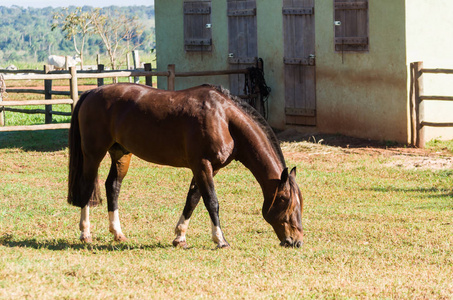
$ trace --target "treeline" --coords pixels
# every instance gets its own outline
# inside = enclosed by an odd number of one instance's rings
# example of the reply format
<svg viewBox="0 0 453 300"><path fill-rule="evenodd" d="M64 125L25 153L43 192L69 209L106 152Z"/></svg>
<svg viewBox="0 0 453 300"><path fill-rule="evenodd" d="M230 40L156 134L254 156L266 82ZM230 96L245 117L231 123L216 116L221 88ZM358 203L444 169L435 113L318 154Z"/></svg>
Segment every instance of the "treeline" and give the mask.
<svg viewBox="0 0 453 300"><path fill-rule="evenodd" d="M4 67L6 64L22 61L45 62L49 54L73 55L75 54L73 42L65 39L64 34L59 29L51 30L51 26L54 21L53 16L57 13L62 12L64 8L54 8L50 7L42 8L25 8L17 6L8 7L0 6L0 66ZM133 6L123 7L111 6L102 9L101 11L109 10L116 11L129 17L137 17L139 22L143 25L143 33L139 36L133 42L140 45L138 49L143 51L150 52L154 47L155 42L154 33L154 6ZM85 48L85 55L92 56L104 53L106 50L99 36L93 35L88 37ZM83 6L82 11L92 11L95 7L87 6ZM77 9L75 6L69 7L69 11Z"/></svg>

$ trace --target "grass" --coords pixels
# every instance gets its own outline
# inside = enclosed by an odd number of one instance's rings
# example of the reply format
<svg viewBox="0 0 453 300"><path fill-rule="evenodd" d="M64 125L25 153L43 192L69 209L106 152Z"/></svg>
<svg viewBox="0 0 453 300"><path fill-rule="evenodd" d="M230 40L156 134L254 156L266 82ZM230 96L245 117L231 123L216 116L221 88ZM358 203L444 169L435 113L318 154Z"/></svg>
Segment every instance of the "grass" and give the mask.
<svg viewBox="0 0 453 300"><path fill-rule="evenodd" d="M15 112L5 112L5 126L28 125L45 124L45 114L27 114ZM7 88L16 87L24 87L22 88L42 86L42 90L44 85L43 80L8 80L6 83ZM45 96L37 94L9 93L3 96L3 101L14 100L43 100ZM40 63L33 63L15 62L19 69L39 69ZM78 83L80 90L86 90L82 85L97 85L97 79L80 79ZM67 123L71 120L69 116L52 115L52 123ZM70 112L71 110L70 105L53 105L52 110L63 112ZM53 80L53 86L67 86L66 91L69 91L69 80ZM146 54L142 56L142 62L152 62L154 68L155 66L155 56L150 54ZM20 109L39 109L44 110L46 106L34 106L21 106ZM104 84L109 84L113 83L113 78L105 78ZM129 78L119 78L117 82L129 82ZM139 83L145 84L145 77L140 77ZM63 96L52 96L55 99L70 98ZM153 76L153 82L157 84L157 78ZM95 64L92 60L88 60L88 64L90 63Z"/></svg>
<svg viewBox="0 0 453 300"><path fill-rule="evenodd" d="M426 146L437 151L447 150L448 151L451 153L453 153L453 140L444 141L440 139L437 138L430 141L426 144Z"/></svg>
<svg viewBox="0 0 453 300"><path fill-rule="evenodd" d="M44 61L40 61L36 62L30 61L8 61L7 64L16 66L19 70L22 69L27 69L42 70L44 65L47 64L47 57ZM155 63L156 59L155 54L150 53L142 51L139 51L140 59L141 63L152 63L155 68ZM97 65L97 55L90 56L84 55L84 65L86 66L93 65ZM105 65L106 67L110 67L110 60L108 55L101 55L101 63ZM120 63L119 68L123 68L126 69L126 58L121 57L116 60ZM8 65L2 64L5 68ZM131 60L132 62L132 55Z"/></svg>
<svg viewBox="0 0 453 300"><path fill-rule="evenodd" d="M12 299L35 298L41 299L162 298L262 298L268 299L325 298L419 298L444 299L453 296L453 187L452 170L435 171L386 167L386 162L392 157L346 152L340 148L302 142L282 144L289 165L298 167L298 181L305 199L304 215L305 243L302 249L287 249L280 247L273 231L261 216L262 194L251 173L238 163L233 163L215 177L220 203L222 226L232 249L216 250L211 240L208 214L202 204L196 209L188 231L189 250L172 248L173 230L182 210L191 175L189 170L152 165L134 157L120 196L120 214L123 230L130 240L123 243L112 242L105 204L92 210L93 245L78 242L79 210L66 204L67 164L67 130L51 131L0 133L0 298ZM107 158L101 165L100 176L104 181L108 171Z"/></svg>

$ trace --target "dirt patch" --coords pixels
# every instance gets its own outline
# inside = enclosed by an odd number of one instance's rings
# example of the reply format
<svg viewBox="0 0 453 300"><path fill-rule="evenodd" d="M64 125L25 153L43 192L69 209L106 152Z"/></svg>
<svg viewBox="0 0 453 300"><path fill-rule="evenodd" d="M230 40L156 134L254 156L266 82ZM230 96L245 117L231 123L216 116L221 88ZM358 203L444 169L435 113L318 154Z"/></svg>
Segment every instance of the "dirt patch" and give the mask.
<svg viewBox="0 0 453 300"><path fill-rule="evenodd" d="M293 129L289 129L278 133L277 136L282 143L282 148L285 152L285 156L291 159L309 161L315 156L321 155L327 158L331 158L351 154L359 154L385 157L390 159L383 166L392 167L396 167L408 169L420 169L443 170L449 169L453 170L453 154L446 150L438 151L416 148L394 143L383 142L344 136L343 135L313 134L301 133Z"/></svg>
<svg viewBox="0 0 453 300"><path fill-rule="evenodd" d="M451 157L447 158L437 157L438 158L428 157L406 157L402 155L398 156L395 156L393 160L385 164L385 166L392 167L398 167L408 169L425 169L438 170L453 169L453 161Z"/></svg>

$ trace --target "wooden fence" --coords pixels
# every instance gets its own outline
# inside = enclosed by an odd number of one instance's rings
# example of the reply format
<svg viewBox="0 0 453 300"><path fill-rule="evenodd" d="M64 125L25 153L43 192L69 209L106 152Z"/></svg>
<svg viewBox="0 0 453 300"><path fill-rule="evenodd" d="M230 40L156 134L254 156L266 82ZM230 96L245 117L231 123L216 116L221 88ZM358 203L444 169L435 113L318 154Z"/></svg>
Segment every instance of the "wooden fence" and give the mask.
<svg viewBox="0 0 453 300"><path fill-rule="evenodd" d="M9 131L41 130L48 129L60 129L69 128L69 123L52 123L52 114L70 115L70 113L52 111L52 104L64 104L71 105L72 111L78 100L79 96L82 92L78 91L78 79L94 78L98 80L98 86L104 85L104 78L134 77L145 76L146 85L152 86L152 76L162 76L167 77L167 90L175 91L175 77L210 76L238 74L249 74L248 69L190 72L176 72L174 64L168 65L167 71L156 72L151 70L151 64L144 64L144 70L114 70L110 71L104 70L103 65L98 65L98 70L86 71L76 71L76 67L71 67L65 71L50 71L46 65L43 71L35 70L0 70L0 73L6 73L3 77L6 87L3 91L0 81L0 132ZM22 126L3 126L4 122L3 115L5 110L26 113L43 113L47 116L45 118L47 124ZM28 89L7 89L8 80L44 80L44 90ZM30 93L43 94L46 99L42 100L2 101L2 91L8 93ZM52 80L65 80L69 80L69 91L52 91ZM10 107L24 106L26 105L46 105L45 110L24 110ZM52 99L52 95L64 95L71 97L68 99ZM258 97L255 93L246 97Z"/></svg>
<svg viewBox="0 0 453 300"><path fill-rule="evenodd" d="M423 111L420 111L420 106L423 101L435 100L442 101L453 101L453 96L440 96L424 95L423 74L427 73L434 74L453 74L453 69L427 69L423 68L423 62L415 62L410 64L411 78L410 103L411 133L411 144L418 147L423 148L425 145L425 140L423 128L426 126L433 127L453 127L453 122L433 122L424 120L424 115Z"/></svg>

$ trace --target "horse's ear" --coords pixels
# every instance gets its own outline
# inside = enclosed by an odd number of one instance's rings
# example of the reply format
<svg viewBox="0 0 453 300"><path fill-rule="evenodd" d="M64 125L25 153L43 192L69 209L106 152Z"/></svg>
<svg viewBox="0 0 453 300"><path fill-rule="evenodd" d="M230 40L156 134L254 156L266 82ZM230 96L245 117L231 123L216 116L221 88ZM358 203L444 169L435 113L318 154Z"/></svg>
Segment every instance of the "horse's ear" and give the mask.
<svg viewBox="0 0 453 300"><path fill-rule="evenodd" d="M280 182L280 188L281 190L287 188L289 188L289 179L288 168L285 168L282 172Z"/></svg>
<svg viewBox="0 0 453 300"><path fill-rule="evenodd" d="M290 175L291 175L295 178L297 174L296 167L292 168L292 169L290 173Z"/></svg>
<svg viewBox="0 0 453 300"><path fill-rule="evenodd" d="M288 168L286 168L282 171L281 178L281 183L283 183L287 181L288 179Z"/></svg>

